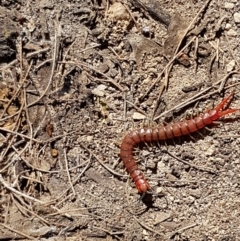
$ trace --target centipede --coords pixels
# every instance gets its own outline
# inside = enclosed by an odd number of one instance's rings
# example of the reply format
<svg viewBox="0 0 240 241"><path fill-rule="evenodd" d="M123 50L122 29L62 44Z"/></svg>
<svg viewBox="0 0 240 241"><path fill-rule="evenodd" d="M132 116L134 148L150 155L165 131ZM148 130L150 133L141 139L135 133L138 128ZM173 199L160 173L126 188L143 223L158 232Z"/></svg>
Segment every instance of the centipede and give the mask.
<svg viewBox="0 0 240 241"><path fill-rule="evenodd" d="M136 160L133 155L134 148L140 143L151 142L156 142L191 134L192 133L202 129L207 126L211 125L215 121L219 120L223 116L233 113L240 110L240 109L226 108L226 107L231 101L233 97L233 93L231 93L218 104L215 108L205 112L195 117L190 119L177 122L173 122L166 125L158 126L151 128L140 128L133 130L126 135L125 136L121 144L120 151L120 157L124 164L127 171L133 180L138 191L141 195L150 191L150 187L149 183L142 173L138 167Z"/></svg>

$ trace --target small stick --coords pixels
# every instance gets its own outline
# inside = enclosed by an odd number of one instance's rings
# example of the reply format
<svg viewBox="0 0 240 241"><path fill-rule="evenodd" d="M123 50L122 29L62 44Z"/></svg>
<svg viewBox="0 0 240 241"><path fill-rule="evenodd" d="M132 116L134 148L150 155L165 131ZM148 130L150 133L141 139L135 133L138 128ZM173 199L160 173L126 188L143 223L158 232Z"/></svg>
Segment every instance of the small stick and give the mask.
<svg viewBox="0 0 240 241"><path fill-rule="evenodd" d="M193 223L189 225L179 229L175 231L171 234L169 238L170 238L170 239L178 233L180 234L181 233L186 230L194 227L198 225L197 223Z"/></svg>
<svg viewBox="0 0 240 241"><path fill-rule="evenodd" d="M187 100L177 105L169 110L162 113L158 116L153 119L156 120L163 116L164 116L174 110L180 108L182 108L196 101L201 100L201 99L216 93L219 93L219 91L217 90L203 96L201 96L201 95L210 90L226 79L230 76L234 74L239 74L240 72L236 71L233 71L229 73L228 74L218 81L214 83L213 84L213 85L203 90L192 97L191 97Z"/></svg>
<svg viewBox="0 0 240 241"><path fill-rule="evenodd" d="M165 237L160 233L155 230L144 224L139 220L135 217L137 216L133 216L133 217L137 222L137 223L145 229L159 235L163 241L168 239L165 238L167 237Z"/></svg>
<svg viewBox="0 0 240 241"><path fill-rule="evenodd" d="M80 143L81 146L85 149L93 156L94 156L95 159L106 169L111 173L117 176L124 177L128 177L127 175L123 175L116 172L103 163L94 153L87 148L84 144Z"/></svg>
<svg viewBox="0 0 240 241"><path fill-rule="evenodd" d="M3 178L1 174L0 175L0 181L6 189L7 189L16 194L28 199L32 201L37 202L41 204L44 204L44 202L40 200L34 198L19 191L11 187L9 183L6 182Z"/></svg>
<svg viewBox="0 0 240 241"><path fill-rule="evenodd" d="M106 80L104 81L111 83L116 87L123 92L125 90L116 82L115 81L115 80L103 73L97 70L97 69L93 67L80 62L77 63L72 61L68 62L64 61L60 61L59 63L62 63L75 65L79 67L81 70L81 67L84 67L92 70L99 74L100 74L106 78Z"/></svg>
<svg viewBox="0 0 240 241"><path fill-rule="evenodd" d="M129 104L139 112L145 116L147 116L147 115L143 110L138 107L133 103L127 100L125 101Z"/></svg>
<svg viewBox="0 0 240 241"><path fill-rule="evenodd" d="M54 47L53 58L53 62L51 72L47 86L44 91L43 91L38 99L27 105L29 106L26 107L30 107L34 105L40 101L45 95L49 88L52 82L56 66L57 58L58 49L59 45L58 37L59 35L60 30L58 27L58 32L56 29L55 34L55 40Z"/></svg>
<svg viewBox="0 0 240 241"><path fill-rule="evenodd" d="M215 170L211 168L207 168L193 164L183 160L184 159L179 158L173 154L168 151L167 152L170 156L183 163L189 166L199 170L206 171L212 173L216 173L216 170Z"/></svg>
<svg viewBox="0 0 240 241"><path fill-rule="evenodd" d="M64 158L65 162L66 170L70 185L74 195L76 196L76 192L73 186L73 183L72 183L69 171L67 158L66 149L65 147L64 150Z"/></svg>
<svg viewBox="0 0 240 241"><path fill-rule="evenodd" d="M0 225L9 230L22 236L29 239L30 240L37 240L32 237L24 233L14 229L5 224L1 223L0 224ZM16 238L15 236L14 240Z"/></svg>
<svg viewBox="0 0 240 241"><path fill-rule="evenodd" d="M169 67L175 60L175 59L179 57L182 53L196 38L195 35L179 52L177 55L173 56L173 57L164 68L160 74L159 75L159 76L152 84L148 89L143 95L142 97L141 95L141 99L144 99L152 89L155 85L161 78L161 77ZM166 87L164 82L164 88Z"/></svg>
<svg viewBox="0 0 240 241"><path fill-rule="evenodd" d="M0 131L2 131L10 133L15 135L20 136L29 140L34 141L37 143L41 143L43 142L34 138L32 138L28 136L14 131L0 127Z"/></svg>
<svg viewBox="0 0 240 241"><path fill-rule="evenodd" d="M73 184L75 184L80 178L86 170L90 167L91 163L91 157L90 155L90 159L87 164L79 175L73 180ZM70 187L69 187L57 198L55 199L58 200L64 196L70 189ZM56 202L55 206L58 206L61 202L57 203Z"/></svg>

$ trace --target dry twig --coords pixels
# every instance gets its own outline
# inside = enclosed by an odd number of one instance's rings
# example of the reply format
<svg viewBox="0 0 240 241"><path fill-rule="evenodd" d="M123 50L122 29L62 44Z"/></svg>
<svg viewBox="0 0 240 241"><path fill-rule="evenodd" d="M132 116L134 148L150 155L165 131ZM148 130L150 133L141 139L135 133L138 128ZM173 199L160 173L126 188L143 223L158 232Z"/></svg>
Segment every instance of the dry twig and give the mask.
<svg viewBox="0 0 240 241"><path fill-rule="evenodd" d="M5 224L1 223L0 224L0 225L9 230L22 236L28 239L32 240L36 240L36 239L24 233L12 228L9 226Z"/></svg>
<svg viewBox="0 0 240 241"><path fill-rule="evenodd" d="M32 197L17 190L11 187L11 185L4 180L1 174L0 175L0 181L5 188L14 193L32 201L37 202L41 204L44 204L44 202L35 198Z"/></svg>

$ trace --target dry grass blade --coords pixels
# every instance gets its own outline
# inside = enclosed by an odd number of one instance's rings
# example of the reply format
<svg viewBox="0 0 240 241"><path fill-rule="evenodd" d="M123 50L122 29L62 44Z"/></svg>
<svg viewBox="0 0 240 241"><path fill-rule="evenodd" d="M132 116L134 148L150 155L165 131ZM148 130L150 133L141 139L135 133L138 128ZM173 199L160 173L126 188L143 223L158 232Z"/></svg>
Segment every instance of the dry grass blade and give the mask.
<svg viewBox="0 0 240 241"><path fill-rule="evenodd" d="M58 26L58 33L56 30L55 35L54 47L53 56L53 62L52 66L51 75L50 75L48 83L45 89L41 94L39 98L35 101L27 105L29 106L26 107L30 107L38 103L39 103L39 102L46 94L49 89L50 85L51 86L54 74L55 69L57 65L56 60L57 62L57 56L59 45L59 41L58 41L60 34L60 30Z"/></svg>
<svg viewBox="0 0 240 241"><path fill-rule="evenodd" d="M73 181L74 182L72 182L74 186L78 180L79 181L82 176L85 172L91 165L91 161L92 157L90 155L90 158L88 162L87 162L85 167L83 168L82 172L78 175L77 176ZM67 194L71 188L72 187L68 187L56 200L60 200L63 196ZM65 200L63 200L55 204L57 206L58 206L68 198L65 198Z"/></svg>

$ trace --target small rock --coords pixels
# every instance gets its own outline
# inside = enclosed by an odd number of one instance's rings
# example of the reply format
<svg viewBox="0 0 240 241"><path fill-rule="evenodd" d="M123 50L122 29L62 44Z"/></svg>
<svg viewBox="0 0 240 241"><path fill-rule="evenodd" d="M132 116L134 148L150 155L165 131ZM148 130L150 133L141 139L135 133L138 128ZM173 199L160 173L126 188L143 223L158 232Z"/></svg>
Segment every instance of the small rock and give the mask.
<svg viewBox="0 0 240 241"><path fill-rule="evenodd" d="M149 234L147 230L143 229L143 234L144 236L148 236Z"/></svg>
<svg viewBox="0 0 240 241"><path fill-rule="evenodd" d="M104 92L99 90L96 88L92 90L92 94L96 96L103 97L104 96Z"/></svg>
<svg viewBox="0 0 240 241"><path fill-rule="evenodd" d="M234 69L235 65L235 61L233 60L231 60L226 66L227 72L230 72Z"/></svg>
<svg viewBox="0 0 240 241"><path fill-rule="evenodd" d="M156 165L156 163L154 161L148 160L147 164L146 162L146 167L149 169L154 169Z"/></svg>
<svg viewBox="0 0 240 241"><path fill-rule="evenodd" d="M172 215L169 213L161 212L159 212L156 214L155 221L154 225L156 225L167 220L167 219L171 218Z"/></svg>
<svg viewBox="0 0 240 241"><path fill-rule="evenodd" d="M146 118L146 116L138 112L134 112L132 116L133 119L136 120L141 120Z"/></svg>
<svg viewBox="0 0 240 241"><path fill-rule="evenodd" d="M158 187L157 186L156 191L157 194L164 193L164 191L162 187Z"/></svg>
<svg viewBox="0 0 240 241"><path fill-rule="evenodd" d="M56 149L51 149L51 153L52 157L57 157L58 155L58 150Z"/></svg>
<svg viewBox="0 0 240 241"><path fill-rule="evenodd" d="M111 69L109 72L110 76L113 78L117 76L119 72L115 69Z"/></svg>
<svg viewBox="0 0 240 241"><path fill-rule="evenodd" d="M185 198L184 202L185 200L185 203L189 204L193 204L195 202L195 198L192 196L187 196L189 197Z"/></svg>
<svg viewBox="0 0 240 241"><path fill-rule="evenodd" d="M45 226L42 227L34 230L35 229L30 230L30 232L29 232L31 236L37 237L42 236L49 234L49 235L55 233L56 233L57 228L54 226L51 227Z"/></svg>
<svg viewBox="0 0 240 241"><path fill-rule="evenodd" d="M92 35L96 37L97 36L103 33L105 29L104 27L99 27L92 30Z"/></svg>
<svg viewBox="0 0 240 241"><path fill-rule="evenodd" d="M201 196L201 191L199 190L195 190L191 189L193 190L189 190L188 194L189 192L189 196L190 195L196 198L200 198Z"/></svg>
<svg viewBox="0 0 240 241"><path fill-rule="evenodd" d="M240 23L240 12L235 12L237 13L233 13L235 14L233 15L235 23Z"/></svg>
<svg viewBox="0 0 240 241"><path fill-rule="evenodd" d="M214 153L214 149L211 147L209 147L206 151L206 153L205 151L206 156L212 156Z"/></svg>
<svg viewBox="0 0 240 241"><path fill-rule="evenodd" d="M106 85L102 84L98 85L97 88L98 90L102 90L102 91L106 89L108 87Z"/></svg>
<svg viewBox="0 0 240 241"><path fill-rule="evenodd" d="M93 136L87 136L86 139L88 142L92 142L93 138Z"/></svg>
<svg viewBox="0 0 240 241"><path fill-rule="evenodd" d="M234 4L229 2L225 2L224 6L226 9L230 9L234 8Z"/></svg>
<svg viewBox="0 0 240 241"><path fill-rule="evenodd" d="M108 72L109 68L109 66L107 64L103 63L104 64L99 64L98 69L100 72L104 73Z"/></svg>
<svg viewBox="0 0 240 241"><path fill-rule="evenodd" d="M146 85L150 83L151 82L151 78L149 77L143 80L143 84Z"/></svg>
<svg viewBox="0 0 240 241"><path fill-rule="evenodd" d="M162 222L161 225L165 228L171 231L176 230L176 229L178 225L174 222Z"/></svg>
<svg viewBox="0 0 240 241"><path fill-rule="evenodd" d="M127 10L124 6L124 5L119 2L116 2L112 5L111 5L108 11L109 17L110 18L118 21L118 20L122 21L120 20L129 20L130 18L130 16Z"/></svg>
<svg viewBox="0 0 240 241"><path fill-rule="evenodd" d="M157 164L157 168L160 170L164 169L166 166L164 162L163 161L159 161Z"/></svg>
<svg viewBox="0 0 240 241"><path fill-rule="evenodd" d="M104 85L99 85L98 87L93 89L92 92L92 94L97 96L102 97L105 95L104 91L106 88L106 86Z"/></svg>
<svg viewBox="0 0 240 241"><path fill-rule="evenodd" d="M238 34L235 30L231 29L227 32L228 36L230 36L234 37L238 35Z"/></svg>
<svg viewBox="0 0 240 241"><path fill-rule="evenodd" d="M225 27L226 30L230 30L232 26L231 24L227 23Z"/></svg>

